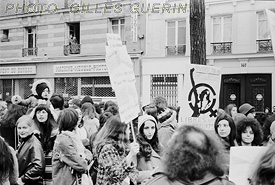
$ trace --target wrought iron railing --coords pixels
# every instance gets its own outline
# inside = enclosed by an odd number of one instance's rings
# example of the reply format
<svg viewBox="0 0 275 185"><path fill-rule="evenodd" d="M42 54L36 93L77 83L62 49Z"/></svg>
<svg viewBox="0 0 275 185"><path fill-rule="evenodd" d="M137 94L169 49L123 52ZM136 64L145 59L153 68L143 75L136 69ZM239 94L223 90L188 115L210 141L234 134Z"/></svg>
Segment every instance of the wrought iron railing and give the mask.
<svg viewBox="0 0 275 185"><path fill-rule="evenodd" d="M213 54L226 54L231 53L232 49L232 42L218 42L214 43L211 43L212 53Z"/></svg>
<svg viewBox="0 0 275 185"><path fill-rule="evenodd" d="M272 43L271 39L264 39L262 40L256 40L257 46L257 51L260 52L272 52L273 50Z"/></svg>
<svg viewBox="0 0 275 185"><path fill-rule="evenodd" d="M180 45L176 46L168 46L164 47L166 48L166 56L170 56L181 55L185 55L186 49L186 45Z"/></svg>
<svg viewBox="0 0 275 185"><path fill-rule="evenodd" d="M63 49L64 55L75 54L80 54L81 49L81 45L79 44L72 44L68 45L64 45L64 51Z"/></svg>
<svg viewBox="0 0 275 185"><path fill-rule="evenodd" d="M37 56L38 48L36 47L34 48L23 48L22 51L22 57L31 56Z"/></svg>

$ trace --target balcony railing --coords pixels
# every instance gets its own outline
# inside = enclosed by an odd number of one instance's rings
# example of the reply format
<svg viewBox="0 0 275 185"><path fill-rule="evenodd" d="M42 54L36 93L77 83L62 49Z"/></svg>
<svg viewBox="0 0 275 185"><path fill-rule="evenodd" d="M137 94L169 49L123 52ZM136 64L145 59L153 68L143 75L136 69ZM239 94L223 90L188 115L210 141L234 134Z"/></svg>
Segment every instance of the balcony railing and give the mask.
<svg viewBox="0 0 275 185"><path fill-rule="evenodd" d="M166 48L166 56L172 56L181 55L185 55L186 49L186 45L180 45L176 46L168 46L164 47Z"/></svg>
<svg viewBox="0 0 275 185"><path fill-rule="evenodd" d="M31 56L37 56L37 54L38 48L37 47L35 48L23 48L22 51L22 57Z"/></svg>
<svg viewBox="0 0 275 185"><path fill-rule="evenodd" d="M273 50L272 46L272 42L271 39L265 39L261 40L256 40L257 46L257 51L260 52L272 52Z"/></svg>
<svg viewBox="0 0 275 185"><path fill-rule="evenodd" d="M81 49L81 45L79 44L73 44L69 45L64 45L64 55L66 55L66 56L70 54L80 54Z"/></svg>
<svg viewBox="0 0 275 185"><path fill-rule="evenodd" d="M226 54L231 53L232 46L232 42L218 42L214 43L211 43L212 53L213 54Z"/></svg>

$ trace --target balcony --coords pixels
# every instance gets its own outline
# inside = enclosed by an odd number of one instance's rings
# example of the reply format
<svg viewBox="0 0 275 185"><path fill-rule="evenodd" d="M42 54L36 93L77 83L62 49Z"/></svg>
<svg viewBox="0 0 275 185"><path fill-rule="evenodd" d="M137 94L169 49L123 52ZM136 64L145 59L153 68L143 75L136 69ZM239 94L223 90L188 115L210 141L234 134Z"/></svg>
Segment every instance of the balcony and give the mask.
<svg viewBox="0 0 275 185"><path fill-rule="evenodd" d="M81 49L81 45L79 44L73 44L69 45L64 45L63 51L65 56L69 55L70 54L80 54Z"/></svg>
<svg viewBox="0 0 275 185"><path fill-rule="evenodd" d="M232 44L232 42L217 42L215 43L211 43L212 53L213 55L220 54L231 54Z"/></svg>
<svg viewBox="0 0 275 185"><path fill-rule="evenodd" d="M165 47L166 51L166 56L172 56L185 55L186 49L186 45L179 45L177 46L167 46Z"/></svg>
<svg viewBox="0 0 275 185"><path fill-rule="evenodd" d="M35 48L23 48L22 51L22 57L31 56L37 56L37 54L38 48L37 47Z"/></svg>
<svg viewBox="0 0 275 185"><path fill-rule="evenodd" d="M256 40L257 46L257 50L259 53L268 52L272 52L273 50L272 46L272 42L271 39L264 39L262 40Z"/></svg>

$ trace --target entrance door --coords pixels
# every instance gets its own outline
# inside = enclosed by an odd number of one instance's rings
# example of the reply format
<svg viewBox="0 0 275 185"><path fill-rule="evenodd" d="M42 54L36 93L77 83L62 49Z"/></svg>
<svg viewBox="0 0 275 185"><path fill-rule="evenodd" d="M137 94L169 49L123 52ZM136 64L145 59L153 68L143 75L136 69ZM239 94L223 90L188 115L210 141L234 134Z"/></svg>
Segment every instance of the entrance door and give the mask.
<svg viewBox="0 0 275 185"><path fill-rule="evenodd" d="M228 104L235 103L238 107L244 103L249 103L254 106L257 112L263 112L265 107L271 108L271 74L238 74L236 75L222 75L222 79L220 99L220 107L225 108Z"/></svg>

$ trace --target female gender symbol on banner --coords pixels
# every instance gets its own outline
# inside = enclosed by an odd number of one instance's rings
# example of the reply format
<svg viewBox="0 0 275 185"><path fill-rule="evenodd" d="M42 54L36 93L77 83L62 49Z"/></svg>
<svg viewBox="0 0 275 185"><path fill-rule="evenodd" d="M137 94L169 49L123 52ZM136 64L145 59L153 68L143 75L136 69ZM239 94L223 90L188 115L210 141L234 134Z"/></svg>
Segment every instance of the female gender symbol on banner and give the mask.
<svg viewBox="0 0 275 185"><path fill-rule="evenodd" d="M195 84L194 77L193 75L195 70L193 67L191 70L190 68L190 75L192 86L193 86L189 93L188 98L190 108L194 111L193 112L192 117L198 117L201 115L199 114L204 114L208 112L210 112L209 118L213 116L216 117L217 110L213 110L213 108L216 102L216 94L213 88L209 84L203 83ZM194 101L192 101L192 96L194 96Z"/></svg>

